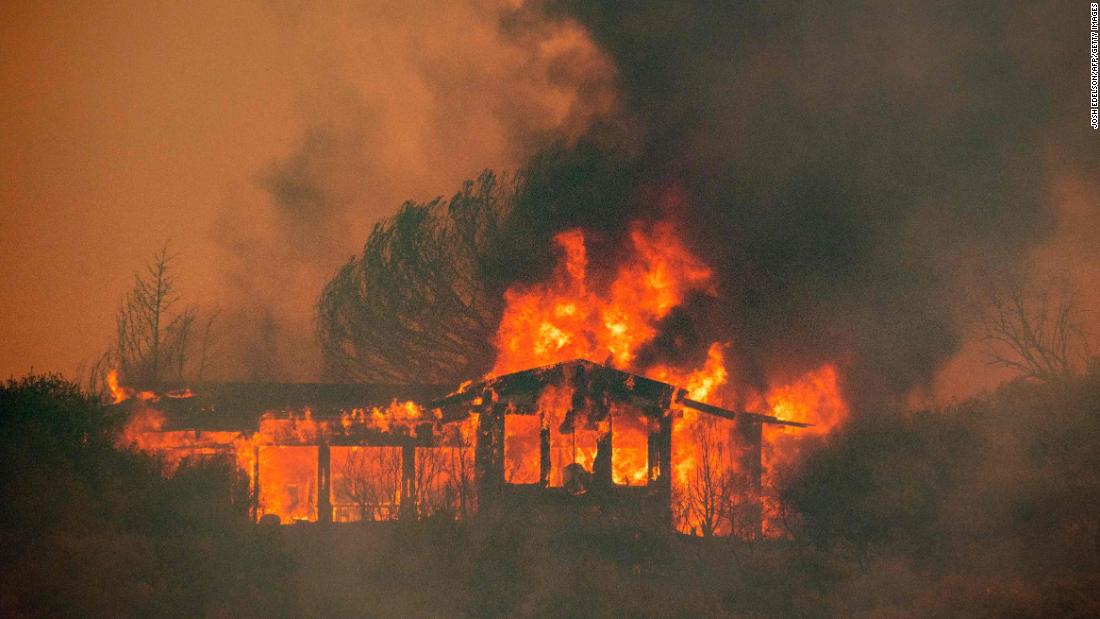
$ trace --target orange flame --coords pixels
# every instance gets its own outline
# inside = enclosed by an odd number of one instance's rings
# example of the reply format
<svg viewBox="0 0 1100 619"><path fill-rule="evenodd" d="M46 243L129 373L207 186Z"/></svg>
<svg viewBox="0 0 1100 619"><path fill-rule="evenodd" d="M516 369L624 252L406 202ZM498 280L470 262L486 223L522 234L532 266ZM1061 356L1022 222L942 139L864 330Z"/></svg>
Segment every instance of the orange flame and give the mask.
<svg viewBox="0 0 1100 619"><path fill-rule="evenodd" d="M159 396L155 393L151 391L140 391L120 384L119 377L119 371L116 369L108 372L107 379L108 389L114 404L119 404L127 400L135 397L141 400L154 402L159 400ZM182 397L191 397L188 395Z"/></svg>
<svg viewBox="0 0 1100 619"><path fill-rule="evenodd" d="M228 457L246 474L258 503L259 515L274 514L284 523L317 519L319 502L317 494L318 443L352 435L382 435L413 436L416 425L430 420L416 402L394 400L388 406L345 410L337 417L318 419L309 407L296 411L268 411L262 415L256 432L167 430L164 413L153 406L163 398L180 399L194 397L190 389L182 389L161 394L133 389L120 383L118 371L111 371L106 379L114 403L133 401L132 416L117 440L120 447L136 449L162 457L165 475L171 475L184 460L211 457ZM346 457L346 448L334 448L333 477ZM393 461L393 447L362 447L386 455L387 462ZM330 488L334 504L339 497L336 486ZM445 434L441 443L449 446L453 437ZM464 424L466 436L472 436L472 428ZM396 461L400 465L400 448Z"/></svg>
<svg viewBox="0 0 1100 619"><path fill-rule="evenodd" d="M638 349L657 335L656 323L693 291L711 291L711 270L689 253L678 238L672 224L660 223L648 226L635 222L630 233L632 256L618 269L617 276L606 291L595 290L588 279L587 252L583 233L578 230L563 231L553 239L563 253L563 260L550 283L510 289L505 293L505 310L496 335L498 358L491 374L496 375L577 358L585 358L623 368L630 368Z"/></svg>
<svg viewBox="0 0 1100 619"><path fill-rule="evenodd" d="M841 394L840 379L837 367L831 363L801 375L792 382L770 389L766 397L769 413L781 419L814 424L805 428L793 428L781 426L765 426L763 434L764 467L763 472L765 533L774 536L786 535L779 506L774 495L784 475L800 460L802 452L810 442L828 435L847 421L851 413L848 405Z"/></svg>
<svg viewBox="0 0 1100 619"><path fill-rule="evenodd" d="M649 225L636 222L631 227L627 257L617 268L611 284L601 287L590 278L585 235L579 230L565 231L554 238L563 258L548 283L509 289L505 294L505 309L496 337L498 356L492 376L581 357L629 370L684 388L685 397L718 405L733 397L725 356L728 342L713 342L701 367L682 368L661 364L645 368L636 366L637 352L657 335L657 323L692 292L714 293L710 269L687 250L671 224L665 222ZM730 500L727 486L745 472L740 464L746 449L731 421L712 418L674 404L673 441L673 493L683 503L677 507L680 531L729 532L735 525L733 516L718 514L710 503ZM745 393L740 401L751 403L748 410L815 425L802 430L767 428L763 437L765 491L775 485L778 473L796 462L806 439L830 433L850 415L839 388L839 374L836 365L826 365L761 394ZM560 468L573 461L591 469L601 428L578 423L571 435L558 434L558 426L572 406L572 389L547 386L537 405L542 426L530 419L506 420L505 448L509 482L528 483L537 480L538 433L540 426L551 429L551 485L560 485ZM612 413L612 472L616 484L644 483L647 471L646 450L647 427L637 431L627 419L640 417L619 407Z"/></svg>

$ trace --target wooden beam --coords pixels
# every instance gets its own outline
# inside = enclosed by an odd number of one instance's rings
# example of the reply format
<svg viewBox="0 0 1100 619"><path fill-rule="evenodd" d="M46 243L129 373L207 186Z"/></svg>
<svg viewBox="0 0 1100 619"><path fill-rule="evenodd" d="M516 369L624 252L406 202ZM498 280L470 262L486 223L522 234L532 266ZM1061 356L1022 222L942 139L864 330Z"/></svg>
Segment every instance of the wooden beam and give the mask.
<svg viewBox="0 0 1100 619"><path fill-rule="evenodd" d="M504 408L490 403L482 408L478 418L477 441L475 448L475 481L477 488L478 510L487 513L493 511L503 490L504 478L503 446L504 432Z"/></svg>

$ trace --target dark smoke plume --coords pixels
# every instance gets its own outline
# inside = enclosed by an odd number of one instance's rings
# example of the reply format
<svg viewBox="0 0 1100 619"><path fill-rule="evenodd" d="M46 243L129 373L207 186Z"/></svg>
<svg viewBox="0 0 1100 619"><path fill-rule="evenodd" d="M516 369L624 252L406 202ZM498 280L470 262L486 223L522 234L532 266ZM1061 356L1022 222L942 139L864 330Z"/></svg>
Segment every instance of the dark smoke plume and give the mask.
<svg viewBox="0 0 1100 619"><path fill-rule="evenodd" d="M695 2L659 3L564 1L543 6L551 16L577 18L616 62L624 108L621 117L594 127L577 145L544 151L530 162L526 191L518 198L515 216L519 262L506 279L539 278L552 259L549 238L557 230L578 226L595 231L597 253L613 249L630 219L674 215L688 228L692 249L719 272L720 297L712 305L697 302L669 324L696 334L731 340L742 380L759 385L764 377L803 370L833 359L845 364L850 395L857 405L886 404L931 381L936 368L957 351L970 322L964 310L985 271L1012 274L1026 268L1027 253L1050 235L1056 218L1044 195L1059 164L1082 160L1088 149L1065 101L1082 97L1078 78L1087 70L1075 43L1087 39L1082 11L916 2L883 4L868 2Z"/></svg>

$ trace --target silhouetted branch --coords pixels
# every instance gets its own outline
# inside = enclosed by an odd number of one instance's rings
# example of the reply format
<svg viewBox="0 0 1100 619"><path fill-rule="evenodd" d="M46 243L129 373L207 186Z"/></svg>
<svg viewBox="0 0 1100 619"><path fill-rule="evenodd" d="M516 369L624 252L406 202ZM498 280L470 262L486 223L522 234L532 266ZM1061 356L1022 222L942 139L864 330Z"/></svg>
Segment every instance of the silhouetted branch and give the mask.
<svg viewBox="0 0 1100 619"><path fill-rule="evenodd" d="M1083 328L1077 318L1079 314L1073 292L1066 283L1056 282L1031 290L1018 282L992 291L988 308L984 316L985 338L991 363L1017 371L1024 377L1042 381L1059 381L1070 378L1087 355L1087 340Z"/></svg>
<svg viewBox="0 0 1100 619"><path fill-rule="evenodd" d="M501 221L513 198L516 181L485 172L447 202L440 199L421 204L408 202L390 219L375 226L360 256L354 257L337 272L324 289L318 303L317 329L327 370L332 378L351 381L449 383L484 372L494 359L489 345L500 310L500 297L484 289L483 259L495 244Z"/></svg>

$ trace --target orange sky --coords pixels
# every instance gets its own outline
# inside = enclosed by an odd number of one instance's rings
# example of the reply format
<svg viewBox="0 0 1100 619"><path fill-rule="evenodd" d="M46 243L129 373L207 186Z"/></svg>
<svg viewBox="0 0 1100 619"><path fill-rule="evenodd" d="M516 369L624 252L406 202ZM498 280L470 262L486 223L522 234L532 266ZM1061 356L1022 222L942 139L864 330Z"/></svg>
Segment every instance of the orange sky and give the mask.
<svg viewBox="0 0 1100 619"><path fill-rule="evenodd" d="M609 68L579 28L567 24L533 25L518 36L504 36L498 29L499 2L474 1L409 4L403 2L139 1L100 3L7 2L0 5L0 303L0 377L47 370L69 373L102 351L110 341L114 311L140 265L168 238L177 253L178 286L186 301L219 308L231 330L265 312L280 325L281 362L271 379L315 379L318 356L312 338L312 305L327 276L362 244L372 224L409 198L424 199L456 191L461 181L487 167L514 168L539 133L583 127L590 102L578 101L576 84L605 78ZM291 161L317 131L336 140L322 155L311 158L305 169L328 192L331 223L294 236L295 215L279 212L260 179L281 162ZM580 60L576 74L563 81L549 65L563 53ZM229 361L227 373L242 371Z"/></svg>

